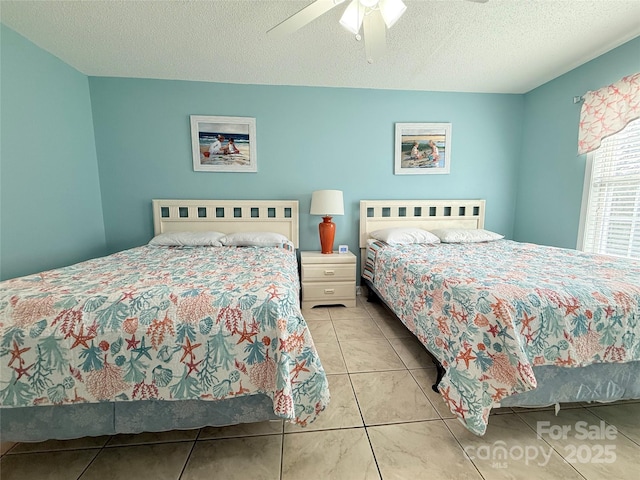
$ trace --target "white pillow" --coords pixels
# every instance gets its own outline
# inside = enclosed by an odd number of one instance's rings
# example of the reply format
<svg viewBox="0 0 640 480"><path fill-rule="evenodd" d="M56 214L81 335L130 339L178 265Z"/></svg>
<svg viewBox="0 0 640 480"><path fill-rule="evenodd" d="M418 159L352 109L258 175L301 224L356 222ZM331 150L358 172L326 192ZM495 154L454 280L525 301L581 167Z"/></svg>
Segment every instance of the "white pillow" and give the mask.
<svg viewBox="0 0 640 480"><path fill-rule="evenodd" d="M437 229L431 231L439 238L442 243L474 243L494 241L504 238L504 236L484 229Z"/></svg>
<svg viewBox="0 0 640 480"><path fill-rule="evenodd" d="M225 235L219 232L211 231L194 232L188 231L183 232L169 232L160 234L151 239L148 244L150 245L171 246L222 246L219 240Z"/></svg>
<svg viewBox="0 0 640 480"><path fill-rule="evenodd" d="M415 244L413 243L423 244L440 243L440 239L429 231L418 228L386 228L370 232L370 237L371 237L389 244Z"/></svg>
<svg viewBox="0 0 640 480"><path fill-rule="evenodd" d="M237 233L229 234L221 238L220 241L224 246L281 246L290 243L286 236L278 233L270 232L239 232Z"/></svg>

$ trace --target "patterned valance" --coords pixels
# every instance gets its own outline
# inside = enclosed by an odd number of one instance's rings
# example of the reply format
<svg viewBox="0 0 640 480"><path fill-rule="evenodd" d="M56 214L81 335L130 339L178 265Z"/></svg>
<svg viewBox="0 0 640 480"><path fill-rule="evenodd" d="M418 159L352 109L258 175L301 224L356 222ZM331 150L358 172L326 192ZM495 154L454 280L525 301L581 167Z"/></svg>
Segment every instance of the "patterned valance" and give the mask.
<svg viewBox="0 0 640 480"><path fill-rule="evenodd" d="M626 77L613 84L595 91L590 91L585 94L580 116L578 147L578 154L585 154L598 148L604 138L620 131L631 121L640 117L640 72Z"/></svg>

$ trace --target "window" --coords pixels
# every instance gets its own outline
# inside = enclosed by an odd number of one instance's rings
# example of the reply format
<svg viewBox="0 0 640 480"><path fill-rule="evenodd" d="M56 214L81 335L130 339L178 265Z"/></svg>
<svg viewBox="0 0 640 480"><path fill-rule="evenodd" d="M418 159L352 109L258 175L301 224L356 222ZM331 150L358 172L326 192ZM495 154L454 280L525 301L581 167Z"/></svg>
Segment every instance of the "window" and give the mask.
<svg viewBox="0 0 640 480"><path fill-rule="evenodd" d="M578 244L578 248L587 252L598 253L630 258L640 259L640 119L636 119L628 124L623 130L603 140L600 147L587 155L587 164Z"/></svg>

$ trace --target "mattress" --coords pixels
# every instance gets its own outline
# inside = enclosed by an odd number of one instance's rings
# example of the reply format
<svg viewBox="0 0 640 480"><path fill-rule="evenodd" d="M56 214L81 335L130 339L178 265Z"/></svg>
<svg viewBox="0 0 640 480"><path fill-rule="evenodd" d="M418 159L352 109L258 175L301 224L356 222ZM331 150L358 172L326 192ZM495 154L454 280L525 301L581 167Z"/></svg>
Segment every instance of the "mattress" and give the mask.
<svg viewBox="0 0 640 480"><path fill-rule="evenodd" d="M183 406L256 396L258 403L268 400L274 417L304 425L314 420L330 401L327 379L299 306L299 285L296 255L290 249L270 247L178 247L142 246L80 264L0 282L0 406L4 418L10 409L70 407L77 405L134 405L159 406L184 401ZM242 415L227 413L220 418L242 421ZM11 440L3 428L3 440ZM253 420L251 411L244 411L247 417Z"/></svg>
<svg viewBox="0 0 640 480"><path fill-rule="evenodd" d="M452 411L472 432L481 435L485 432L489 413L492 407L519 403L505 399L524 395L538 388L537 367L557 367L571 369L599 364L626 364L637 373L640 357L640 328L637 321L640 302L640 263L612 257L587 254L578 251L503 240L492 242L463 244L391 245L375 242L369 247L364 273L402 321L440 362L447 371L438 387ZM584 390L585 401L597 400L596 395L587 396ZM592 383L588 390L600 388Z"/></svg>

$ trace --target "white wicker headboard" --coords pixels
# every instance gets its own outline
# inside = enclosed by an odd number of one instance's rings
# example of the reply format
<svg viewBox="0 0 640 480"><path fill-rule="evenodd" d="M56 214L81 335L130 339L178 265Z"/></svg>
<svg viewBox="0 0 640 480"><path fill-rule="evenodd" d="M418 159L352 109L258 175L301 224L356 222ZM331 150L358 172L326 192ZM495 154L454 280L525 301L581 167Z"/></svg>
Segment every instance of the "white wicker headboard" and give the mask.
<svg viewBox="0 0 640 480"><path fill-rule="evenodd" d="M153 207L154 231L155 235L166 232L187 231L205 231L210 230L225 233L256 231L276 232L285 235L298 249L299 241L299 208L297 200L166 200L153 199L152 203Z"/></svg>
<svg viewBox="0 0 640 480"><path fill-rule="evenodd" d="M360 228L359 245L361 249L366 248L369 232L384 228L403 227L411 227L422 228L426 230L440 228L456 228L479 229L484 227L485 200L360 200Z"/></svg>

